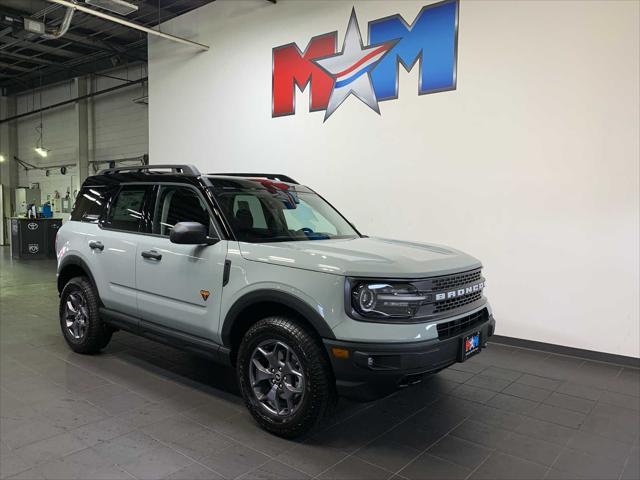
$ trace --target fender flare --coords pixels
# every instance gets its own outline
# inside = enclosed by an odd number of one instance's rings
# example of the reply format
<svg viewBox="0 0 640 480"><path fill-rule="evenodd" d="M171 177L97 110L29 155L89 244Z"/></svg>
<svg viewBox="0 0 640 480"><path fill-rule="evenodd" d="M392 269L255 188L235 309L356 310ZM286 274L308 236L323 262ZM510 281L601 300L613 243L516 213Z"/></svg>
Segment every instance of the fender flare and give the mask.
<svg viewBox="0 0 640 480"><path fill-rule="evenodd" d="M279 290L271 289L262 289L247 293L236 301L228 311L224 319L221 334L221 339L224 346L230 346L231 342L231 332L236 320L241 312L246 308L261 302L268 302L280 304L294 311L310 323L315 330L322 338L335 339L334 333L320 313L303 300L291 294Z"/></svg>
<svg viewBox="0 0 640 480"><path fill-rule="evenodd" d="M79 267L85 271L96 292L98 292L97 285L91 270L87 264L83 259L76 255L70 255L64 257L59 266L57 270L57 288L59 293L61 293L64 286L61 282L60 274L66 267L71 266L75 266Z"/></svg>

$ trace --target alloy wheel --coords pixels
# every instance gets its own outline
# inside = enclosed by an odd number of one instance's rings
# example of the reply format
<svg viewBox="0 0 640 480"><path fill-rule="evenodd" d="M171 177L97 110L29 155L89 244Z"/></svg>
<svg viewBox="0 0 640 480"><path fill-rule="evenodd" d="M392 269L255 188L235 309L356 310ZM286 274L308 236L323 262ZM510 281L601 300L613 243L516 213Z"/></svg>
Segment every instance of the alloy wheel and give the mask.
<svg viewBox="0 0 640 480"><path fill-rule="evenodd" d="M281 418L293 415L301 405L304 396L306 381L300 361L291 347L279 340L268 340L259 344L254 350L251 357L249 367L249 379L254 394L260 406L270 414Z"/></svg>
<svg viewBox="0 0 640 480"><path fill-rule="evenodd" d="M83 293L76 291L68 295L65 305L64 313L65 317L65 322L68 333L76 340L80 340L84 338L88 328L88 314L87 303Z"/></svg>

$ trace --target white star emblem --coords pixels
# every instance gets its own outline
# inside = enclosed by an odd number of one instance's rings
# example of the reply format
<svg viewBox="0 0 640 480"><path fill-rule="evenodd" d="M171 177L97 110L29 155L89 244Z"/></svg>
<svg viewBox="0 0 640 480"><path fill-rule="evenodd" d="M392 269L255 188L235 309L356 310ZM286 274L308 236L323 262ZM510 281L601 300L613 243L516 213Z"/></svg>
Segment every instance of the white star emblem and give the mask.
<svg viewBox="0 0 640 480"><path fill-rule="evenodd" d="M334 79L334 86L325 113L324 122L342 103L351 93L376 112L380 114L377 98L374 91L369 73L394 45L395 41L364 48L360 31L354 8L351 15L345 36L342 49L340 53L320 59L313 60Z"/></svg>

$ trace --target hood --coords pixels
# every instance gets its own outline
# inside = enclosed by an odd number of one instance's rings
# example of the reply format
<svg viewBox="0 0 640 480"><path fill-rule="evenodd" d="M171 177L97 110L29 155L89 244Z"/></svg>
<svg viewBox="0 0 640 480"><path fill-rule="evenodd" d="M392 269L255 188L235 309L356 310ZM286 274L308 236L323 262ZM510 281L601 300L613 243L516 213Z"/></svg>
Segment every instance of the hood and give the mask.
<svg viewBox="0 0 640 480"><path fill-rule="evenodd" d="M480 267L480 261L462 252L448 247L379 238L356 238L350 239L315 240L256 244L240 242L240 249L244 259L339 275L362 277L410 278L417 278L455 273Z"/></svg>

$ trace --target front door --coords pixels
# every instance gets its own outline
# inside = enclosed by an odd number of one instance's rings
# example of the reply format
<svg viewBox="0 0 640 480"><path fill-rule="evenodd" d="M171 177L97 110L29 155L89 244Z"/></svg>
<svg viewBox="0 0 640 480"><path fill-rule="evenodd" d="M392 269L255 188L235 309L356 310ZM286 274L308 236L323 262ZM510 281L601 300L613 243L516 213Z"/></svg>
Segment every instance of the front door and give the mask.
<svg viewBox="0 0 640 480"><path fill-rule="evenodd" d="M222 240L213 245L182 245L170 243L169 236L174 224L185 221L198 222L209 226L212 236L218 236L213 225L210 213L202 196L195 188L181 185L159 185L151 225L151 235L140 236L136 258L136 286L140 316L143 320L176 330L219 342L218 328L224 266L227 250L227 241Z"/></svg>

